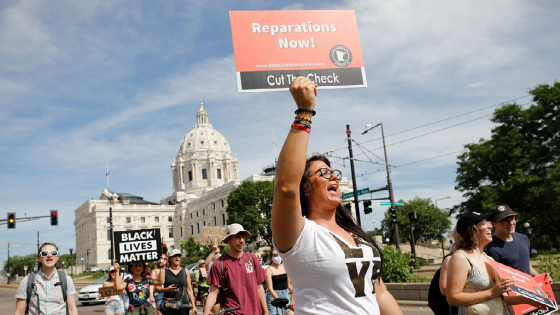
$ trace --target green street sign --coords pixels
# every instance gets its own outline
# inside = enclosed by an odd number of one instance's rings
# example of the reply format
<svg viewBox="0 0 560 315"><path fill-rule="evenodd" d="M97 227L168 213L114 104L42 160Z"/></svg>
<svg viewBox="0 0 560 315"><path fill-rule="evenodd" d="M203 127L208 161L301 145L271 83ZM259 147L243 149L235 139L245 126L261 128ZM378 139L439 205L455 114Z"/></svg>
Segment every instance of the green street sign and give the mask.
<svg viewBox="0 0 560 315"><path fill-rule="evenodd" d="M381 202L380 205L383 206L391 206L391 202Z"/></svg>
<svg viewBox="0 0 560 315"><path fill-rule="evenodd" d="M370 188L365 188L357 191L358 196L366 194L368 194L370 190L368 189ZM349 192L351 193L346 193L342 195L342 199L346 199L351 198L354 196L353 192Z"/></svg>
<svg viewBox="0 0 560 315"><path fill-rule="evenodd" d="M396 202L395 205L398 206L405 206L405 203L403 202Z"/></svg>

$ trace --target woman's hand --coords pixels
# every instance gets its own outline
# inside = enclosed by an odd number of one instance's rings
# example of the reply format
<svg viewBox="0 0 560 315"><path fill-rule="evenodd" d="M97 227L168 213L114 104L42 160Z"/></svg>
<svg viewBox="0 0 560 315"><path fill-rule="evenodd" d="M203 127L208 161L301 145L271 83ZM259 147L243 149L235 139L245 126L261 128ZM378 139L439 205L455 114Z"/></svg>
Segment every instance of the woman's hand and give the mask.
<svg viewBox="0 0 560 315"><path fill-rule="evenodd" d="M513 285L514 281L509 278L503 278L494 285L491 289L491 294L492 298L494 298L498 297L504 293L512 291L509 288L509 286Z"/></svg>
<svg viewBox="0 0 560 315"><path fill-rule="evenodd" d="M313 109L315 106L317 90L317 85L310 80L304 77L297 77L292 83L290 90L294 100L299 108L309 109Z"/></svg>
<svg viewBox="0 0 560 315"><path fill-rule="evenodd" d="M161 265L165 267L166 263L166 261L162 256L158 261L158 263L156 267L160 266ZM159 269L161 269L160 267Z"/></svg>
<svg viewBox="0 0 560 315"><path fill-rule="evenodd" d="M149 299L147 300L152 303L155 302L155 297L154 299L153 295L150 295Z"/></svg>
<svg viewBox="0 0 560 315"><path fill-rule="evenodd" d="M295 302L293 298L293 295L292 298L288 306L291 310L295 312Z"/></svg>
<svg viewBox="0 0 560 315"><path fill-rule="evenodd" d="M179 290L179 288L172 284L172 285L169 286L164 289L165 292L178 292Z"/></svg>
<svg viewBox="0 0 560 315"><path fill-rule="evenodd" d="M116 273L119 273L120 268L120 264L119 266L118 262L115 261L113 265L114 268Z"/></svg>
<svg viewBox="0 0 560 315"><path fill-rule="evenodd" d="M197 315L198 313L197 307L193 307L192 310L193 315Z"/></svg>

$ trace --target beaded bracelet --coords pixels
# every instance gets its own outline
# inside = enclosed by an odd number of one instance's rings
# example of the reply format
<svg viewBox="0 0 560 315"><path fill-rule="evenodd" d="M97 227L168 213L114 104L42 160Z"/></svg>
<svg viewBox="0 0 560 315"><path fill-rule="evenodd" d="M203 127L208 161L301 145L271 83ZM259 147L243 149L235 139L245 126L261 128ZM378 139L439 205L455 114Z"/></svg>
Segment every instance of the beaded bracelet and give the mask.
<svg viewBox="0 0 560 315"><path fill-rule="evenodd" d="M297 120L301 120L306 121L311 124L313 122L309 119L307 119L303 117L297 116L294 118Z"/></svg>
<svg viewBox="0 0 560 315"><path fill-rule="evenodd" d="M301 112L308 112L312 113L312 116L315 116L316 115L316 111L312 109L300 108L298 108L295 112L296 115L300 113Z"/></svg>
<svg viewBox="0 0 560 315"><path fill-rule="evenodd" d="M292 123L291 128L306 131L304 132L310 133L310 131L311 129L302 125L293 124Z"/></svg>
<svg viewBox="0 0 560 315"><path fill-rule="evenodd" d="M294 120L293 124L306 126L307 128L311 128L311 124L305 121L301 120Z"/></svg>

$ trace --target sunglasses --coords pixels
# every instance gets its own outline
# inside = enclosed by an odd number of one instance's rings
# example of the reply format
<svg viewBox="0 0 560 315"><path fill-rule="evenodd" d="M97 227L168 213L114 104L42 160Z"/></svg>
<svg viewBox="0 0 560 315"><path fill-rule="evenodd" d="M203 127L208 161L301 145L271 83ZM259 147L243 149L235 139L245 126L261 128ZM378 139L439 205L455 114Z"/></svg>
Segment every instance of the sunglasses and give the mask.
<svg viewBox="0 0 560 315"><path fill-rule="evenodd" d="M39 253L41 257L47 257L50 252L51 256L58 256L59 254L58 250L53 250L51 251L42 251Z"/></svg>
<svg viewBox="0 0 560 315"><path fill-rule="evenodd" d="M181 255L175 255L171 257L173 258L177 258L177 257L181 258L183 256Z"/></svg>
<svg viewBox="0 0 560 315"><path fill-rule="evenodd" d="M165 257L163 257L160 259L167 260L169 259Z"/></svg>
<svg viewBox="0 0 560 315"><path fill-rule="evenodd" d="M272 257L279 257L279 254L272 254Z"/></svg>

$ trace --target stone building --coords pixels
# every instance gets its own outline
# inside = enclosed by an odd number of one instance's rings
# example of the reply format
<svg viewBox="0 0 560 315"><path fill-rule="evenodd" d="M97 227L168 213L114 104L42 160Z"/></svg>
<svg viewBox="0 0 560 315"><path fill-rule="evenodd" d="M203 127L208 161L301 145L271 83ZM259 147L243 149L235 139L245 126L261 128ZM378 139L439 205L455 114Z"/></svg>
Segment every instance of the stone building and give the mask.
<svg viewBox="0 0 560 315"><path fill-rule="evenodd" d="M201 241L202 227L206 225L225 226L227 221L227 199L229 194L243 182L239 177L239 163L226 138L212 127L207 113L201 105L196 115L196 123L191 131L181 141L178 152L171 165L173 193L158 203L146 201L141 197L125 193L114 193L105 189L98 200L88 200L75 211L76 246L77 264L106 268L110 265L109 208L112 208L115 230L132 230L146 228L159 228L164 241L169 247L179 248L181 243L190 235L194 235L197 241ZM274 172L268 166L262 175L252 175L243 181L274 180ZM340 190L346 192L352 190L351 182L344 178L340 182Z"/></svg>

